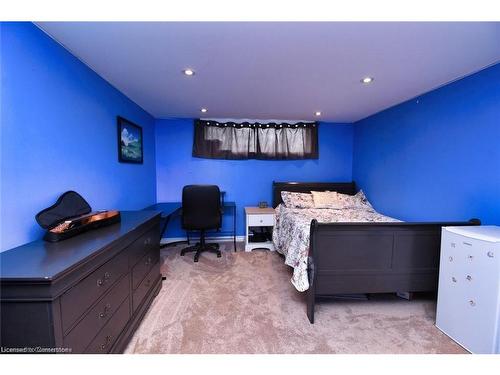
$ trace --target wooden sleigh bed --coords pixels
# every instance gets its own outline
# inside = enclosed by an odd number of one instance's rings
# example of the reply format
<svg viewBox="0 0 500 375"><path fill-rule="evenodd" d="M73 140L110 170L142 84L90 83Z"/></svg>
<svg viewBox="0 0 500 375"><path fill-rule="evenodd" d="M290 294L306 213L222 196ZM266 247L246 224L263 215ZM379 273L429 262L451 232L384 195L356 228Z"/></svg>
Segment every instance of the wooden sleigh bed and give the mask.
<svg viewBox="0 0 500 375"><path fill-rule="evenodd" d="M437 290L440 249L441 231L442 226L457 226L480 225L478 218L465 222L429 222L347 223L322 223L312 220L310 228L310 235L308 265L307 315L311 323L314 323L315 302L320 298L341 294L407 292L424 292ZM312 191L334 191L344 194L352 195L356 194L355 182L329 183L273 182L273 208L282 203L281 192L286 191L308 193Z"/></svg>

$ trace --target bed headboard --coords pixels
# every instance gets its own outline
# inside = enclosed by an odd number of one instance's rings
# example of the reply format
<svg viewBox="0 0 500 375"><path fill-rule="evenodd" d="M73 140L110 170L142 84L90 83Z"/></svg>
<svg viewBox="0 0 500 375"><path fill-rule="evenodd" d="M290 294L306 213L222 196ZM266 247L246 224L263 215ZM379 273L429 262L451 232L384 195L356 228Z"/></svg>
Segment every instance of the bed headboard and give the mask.
<svg viewBox="0 0 500 375"><path fill-rule="evenodd" d="M282 203L281 192L284 191L298 192L309 193L312 191L335 191L344 194L352 195L356 194L356 189L354 180L351 182L303 182L273 182L273 207L275 207L281 203Z"/></svg>

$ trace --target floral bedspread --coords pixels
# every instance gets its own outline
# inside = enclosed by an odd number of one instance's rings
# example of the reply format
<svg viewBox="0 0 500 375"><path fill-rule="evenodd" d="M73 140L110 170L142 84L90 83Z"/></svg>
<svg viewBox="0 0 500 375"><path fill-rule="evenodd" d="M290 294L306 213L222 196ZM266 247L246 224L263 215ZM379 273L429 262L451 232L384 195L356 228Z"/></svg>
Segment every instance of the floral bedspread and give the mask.
<svg viewBox="0 0 500 375"><path fill-rule="evenodd" d="M297 290L302 292L309 288L307 273L307 262L309 246L310 224L313 218L320 222L395 222L400 221L393 218L382 215L371 209L354 208L337 210L335 209L306 209L288 208L281 204L276 209L276 223L273 232L273 238L274 246L277 251L285 256L285 264L294 268L293 276L291 281Z"/></svg>

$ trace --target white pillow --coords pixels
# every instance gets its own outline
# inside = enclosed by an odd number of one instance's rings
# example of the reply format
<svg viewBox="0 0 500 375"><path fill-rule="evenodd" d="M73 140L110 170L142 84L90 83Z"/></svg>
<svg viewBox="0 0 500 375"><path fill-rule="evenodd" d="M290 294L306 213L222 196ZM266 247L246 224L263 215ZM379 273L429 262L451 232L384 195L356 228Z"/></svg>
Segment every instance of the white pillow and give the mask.
<svg viewBox="0 0 500 375"><path fill-rule="evenodd" d="M313 208L315 207L312 195L308 193L303 193L283 191L281 193L282 200L286 207L291 208Z"/></svg>
<svg viewBox="0 0 500 375"><path fill-rule="evenodd" d="M348 209L362 209L373 210L373 208L367 199L363 191L361 189L357 194L353 195L349 195L343 194L336 192L312 192L314 204L315 208Z"/></svg>
<svg viewBox="0 0 500 375"><path fill-rule="evenodd" d="M344 208L344 203L340 197L339 198L340 194L336 192L324 191L318 192L320 191L311 191L314 203L314 208L325 208L340 209Z"/></svg>

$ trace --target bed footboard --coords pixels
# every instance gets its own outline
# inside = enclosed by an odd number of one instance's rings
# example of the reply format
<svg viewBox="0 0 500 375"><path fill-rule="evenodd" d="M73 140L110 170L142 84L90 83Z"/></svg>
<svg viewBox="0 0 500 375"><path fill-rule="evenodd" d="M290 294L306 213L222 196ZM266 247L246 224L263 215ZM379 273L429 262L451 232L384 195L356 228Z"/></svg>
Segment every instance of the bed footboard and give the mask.
<svg viewBox="0 0 500 375"><path fill-rule="evenodd" d="M338 294L359 293L416 292L437 290L441 234L441 227L449 226L479 225L480 221L475 218L467 222L411 223L396 222L392 223L319 223L315 220L311 221L310 236L310 246L308 262L308 274L310 286L307 292L307 314L310 322L314 324L314 315L315 303L318 297Z"/></svg>

